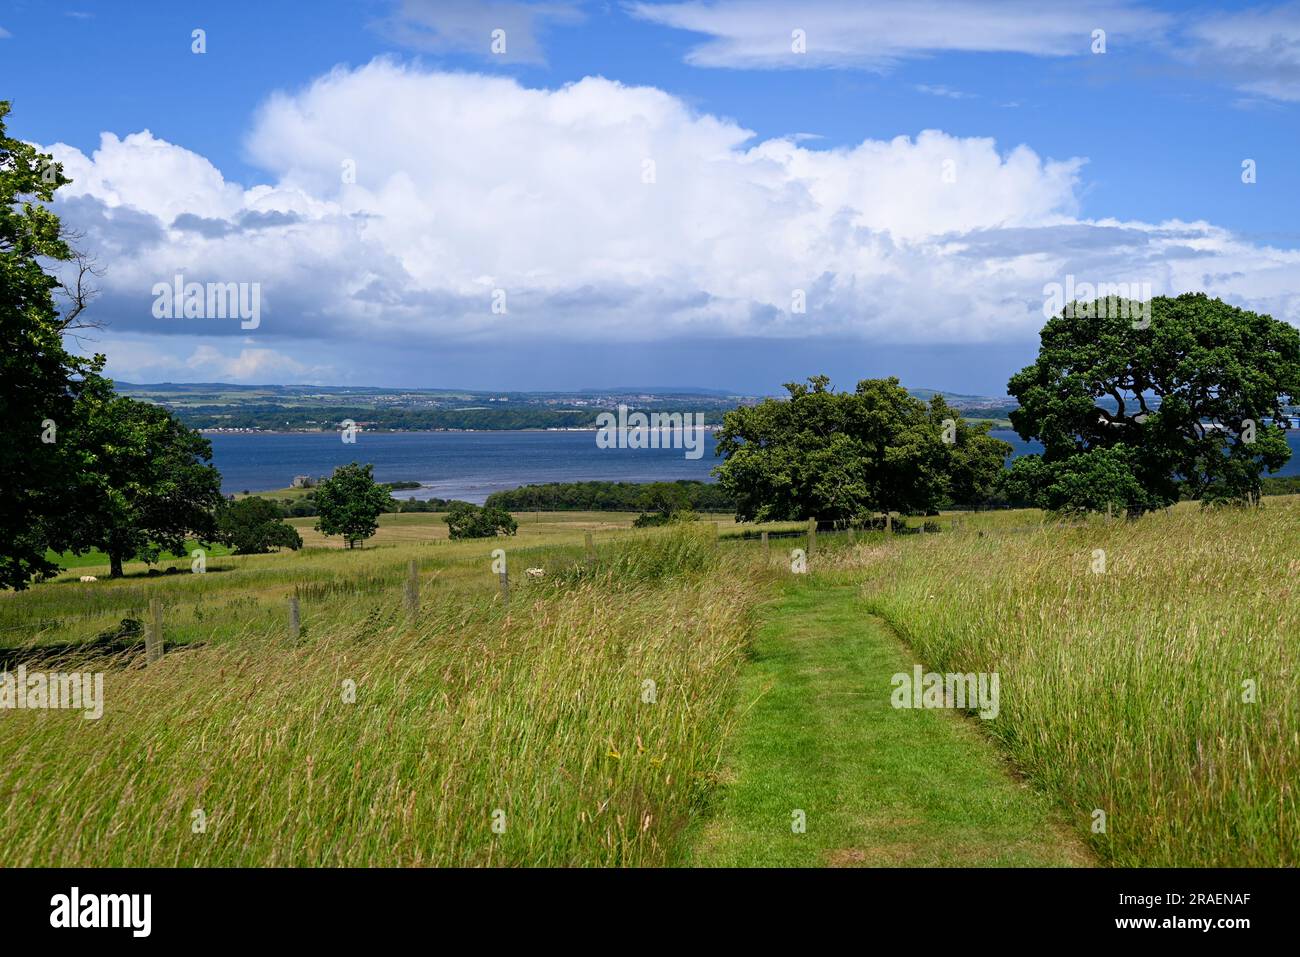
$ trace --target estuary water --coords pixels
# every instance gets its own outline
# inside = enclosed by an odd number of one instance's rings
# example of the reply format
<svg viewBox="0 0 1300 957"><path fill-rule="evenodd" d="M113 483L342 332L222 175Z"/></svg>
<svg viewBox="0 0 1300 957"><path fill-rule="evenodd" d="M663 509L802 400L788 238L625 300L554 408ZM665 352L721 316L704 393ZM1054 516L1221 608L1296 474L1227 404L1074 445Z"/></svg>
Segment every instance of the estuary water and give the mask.
<svg viewBox="0 0 1300 957"><path fill-rule="evenodd" d="M210 433L215 463L222 475L224 493L279 490L290 485L295 475L327 477L336 466L352 462L373 463L376 481L419 481L421 488L396 492L399 497L459 499L481 504L491 492L542 482L611 481L640 482L686 479L712 481L711 471L718 463L713 432L706 432L703 457L690 460L683 449L598 448L594 431L513 431L386 433L358 433L354 444L343 443L339 433ZM1025 443L1011 430L994 430L991 434L1013 445L1011 458L1041 450L1037 443ZM1287 433L1294 455L1280 475L1300 475L1300 431Z"/></svg>

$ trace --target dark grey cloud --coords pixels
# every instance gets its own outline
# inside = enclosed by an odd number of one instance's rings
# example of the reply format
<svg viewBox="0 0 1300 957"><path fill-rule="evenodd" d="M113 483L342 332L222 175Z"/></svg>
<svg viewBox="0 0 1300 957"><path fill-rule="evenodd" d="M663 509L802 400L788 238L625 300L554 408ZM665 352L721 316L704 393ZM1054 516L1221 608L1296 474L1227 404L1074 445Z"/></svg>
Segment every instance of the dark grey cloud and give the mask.
<svg viewBox="0 0 1300 957"><path fill-rule="evenodd" d="M242 213L236 222L222 219L202 217L194 214L184 213L176 217L171 225L173 229L197 233L207 238L219 238L243 232L293 225L302 221L302 217L295 213L274 210L268 211L255 211L249 210Z"/></svg>
<svg viewBox="0 0 1300 957"><path fill-rule="evenodd" d="M189 213L184 213L177 216L173 221L171 225L173 229L197 233L207 238L220 238L230 234L234 229L233 225L228 221L220 219L208 218Z"/></svg>
<svg viewBox="0 0 1300 957"><path fill-rule="evenodd" d="M153 215L130 206L111 206L89 194L65 199L61 197L56 201L56 209L62 221L70 228L84 234L86 238L85 245L102 258L108 254L131 253L164 240L166 235L164 225Z"/></svg>
<svg viewBox="0 0 1300 957"><path fill-rule="evenodd" d="M303 219L299 214L276 210L268 211L246 211L239 216L238 225L241 230L251 230L272 228L299 224Z"/></svg>

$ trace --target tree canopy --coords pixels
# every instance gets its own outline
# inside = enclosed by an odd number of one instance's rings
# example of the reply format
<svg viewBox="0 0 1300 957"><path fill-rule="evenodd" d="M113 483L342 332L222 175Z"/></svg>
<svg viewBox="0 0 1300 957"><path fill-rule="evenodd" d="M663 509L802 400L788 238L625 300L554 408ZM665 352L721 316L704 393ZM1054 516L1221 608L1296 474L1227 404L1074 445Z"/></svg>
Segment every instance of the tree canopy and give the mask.
<svg viewBox="0 0 1300 957"><path fill-rule="evenodd" d="M278 547L286 547L295 550L300 549L303 543L298 531L283 520L280 507L270 500L253 496L224 505L217 513L217 539L233 548L236 554L261 554Z"/></svg>
<svg viewBox="0 0 1300 957"><path fill-rule="evenodd" d="M375 483L372 464L361 465L355 462L337 468L331 477L320 483L315 494L317 509L316 529L327 535L343 535L349 549L375 534L378 528L378 516L390 507L390 495L387 489Z"/></svg>
<svg viewBox="0 0 1300 957"><path fill-rule="evenodd" d="M42 261L67 261L75 256L63 236L58 218L43 204L51 202L57 189L69 182L59 165L27 143L7 135L5 123L11 104L0 100L0 342L0 417L9 433L0 445L0 587L24 588L30 579L55 573L57 566L46 559L47 549L65 550L74 544L67 516L78 504L67 481L81 463L70 441L74 405L87 380L97 376L105 358L79 359L64 348L62 333L65 325L53 297L60 281L42 267Z"/></svg>
<svg viewBox="0 0 1300 957"><path fill-rule="evenodd" d="M852 522L879 512L924 513L950 501L969 502L986 495L1011 447L987 434L989 425L970 426L938 395L928 405L912 397L895 378L860 381L853 392L834 392L827 376L813 376L807 384L787 383L788 401L772 400L728 412L717 435L718 454L726 459L715 471L724 490L737 502L737 518L743 521L801 520L811 518L834 523Z"/></svg>
<svg viewBox="0 0 1300 957"><path fill-rule="evenodd" d="M1173 504L1181 494L1207 502L1256 502L1261 492L1261 472L1278 470L1289 459L1287 403L1300 395L1300 333L1289 325L1197 293L1151 299L1148 323L1131 320L1138 311L1118 300L1099 300L1086 309L1067 309L1044 325L1037 361L1012 377L1007 390L1021 402L1010 418L1021 438L1042 442L1043 454L1015 461L1008 482L1042 508L1070 512L1118 507L1132 514Z"/></svg>
<svg viewBox="0 0 1300 957"><path fill-rule="evenodd" d="M448 524L450 538L454 540L476 538L496 537L498 534L513 535L517 532L517 524L511 515L503 509L492 505L481 507L456 500L443 520Z"/></svg>
<svg viewBox="0 0 1300 957"><path fill-rule="evenodd" d="M162 407L113 394L107 380L99 380L77 400L74 439L78 451L85 459L84 467L64 480L77 490L78 506L70 516L76 551L95 546L109 555L112 577L121 577L123 561L136 556L152 563L161 551L182 552L189 537L207 543L216 540L215 510L221 506L220 475L211 464L210 441L184 426L172 413Z"/></svg>

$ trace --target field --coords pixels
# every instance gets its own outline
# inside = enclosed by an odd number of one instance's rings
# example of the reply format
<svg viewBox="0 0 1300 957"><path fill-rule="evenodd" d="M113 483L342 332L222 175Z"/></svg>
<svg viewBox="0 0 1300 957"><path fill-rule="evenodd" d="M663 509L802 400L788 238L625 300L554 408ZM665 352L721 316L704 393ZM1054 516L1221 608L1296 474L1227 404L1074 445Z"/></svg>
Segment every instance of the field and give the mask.
<svg viewBox="0 0 1300 957"><path fill-rule="evenodd" d="M1032 782L1054 795L1107 863L1136 866L1256 866L1300 863L1300 557L1300 499L1272 498L1260 510L1205 512L1190 504L1131 523L1095 521L1080 527L1053 526L981 536L974 529L918 541L910 551L894 550L868 567L861 590L867 606L892 624L925 664L941 671L999 671L1002 675L1001 716L988 729ZM1096 811L1105 812L1105 833L1092 833Z"/></svg>
<svg viewBox="0 0 1300 957"><path fill-rule="evenodd" d="M108 582L108 565L103 555L64 556L70 570L47 584L19 594L0 594L0 646L77 643L119 627L123 619L144 620L151 598L160 597L165 607L168 642L215 641L270 629L283 619L285 602L296 587L302 595L304 611L313 605L334 610L325 597L342 594L379 594L402 587L408 561L415 558L423 572L438 573L442 589L487 582L490 546L483 543L452 544L441 513L382 514L378 533L361 549L346 553L340 537L328 538L313 530L314 518L289 519L305 541L302 552L267 556L234 556L220 546L208 550L207 575L189 575L191 558L166 559L154 568L176 567L186 574L168 577L161 590L143 562L126 562L124 580ZM548 545L579 548L588 530L599 543L629 528L632 516L626 513L565 512L561 513L519 513L520 534L508 544L529 560L546 561ZM77 581L84 574L101 578L92 589ZM735 526L725 517L718 522L725 532ZM472 559L483 556L477 568Z"/></svg>
<svg viewBox="0 0 1300 957"><path fill-rule="evenodd" d="M0 711L0 865L365 865L984 864L1297 865L1300 720L1297 703L1300 498L1273 498L1261 510L1205 512L1192 504L1130 522L1050 525L1035 511L942 516L939 535L818 534L805 576L792 576L788 551L803 540L743 541L729 522L634 532L625 513L523 513L515 539L450 543L440 515L385 515L379 535L355 552L312 538L300 553L209 557L207 574L148 577L134 564L123 581L76 582L93 565L0 601L0 646L9 665L54 671L91 656L85 670L105 672L105 716L93 722L72 711ZM1001 674L1000 715L989 722L948 711L891 709L889 675L914 663L938 670ZM125 619L145 620L151 598L160 601L168 655L147 668ZM491 548L505 547L511 580L508 601L491 566ZM421 586L415 614L402 601L409 562L415 561ZM289 637L288 601L299 597L300 640ZM791 809L808 812L807 833L791 830Z"/></svg>

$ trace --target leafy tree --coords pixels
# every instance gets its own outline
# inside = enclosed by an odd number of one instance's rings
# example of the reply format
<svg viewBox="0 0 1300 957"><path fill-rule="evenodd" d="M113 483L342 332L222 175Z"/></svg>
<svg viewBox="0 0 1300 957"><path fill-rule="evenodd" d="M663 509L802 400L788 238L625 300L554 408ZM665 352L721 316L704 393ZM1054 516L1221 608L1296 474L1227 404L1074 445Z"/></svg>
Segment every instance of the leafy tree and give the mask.
<svg viewBox="0 0 1300 957"><path fill-rule="evenodd" d="M53 294L61 282L42 268L41 260L68 261L76 256L63 237L58 218L46 207L59 187L69 182L52 158L6 133L5 121L11 104L0 100L0 343L0 418L9 433L0 445L0 587L25 588L31 578L52 575L58 566L46 559L47 549L65 551L74 545L67 516L79 505L68 476L84 463L70 441L75 403L86 382L97 377L105 358L79 359L65 350L61 336L70 319L59 315Z"/></svg>
<svg viewBox="0 0 1300 957"><path fill-rule="evenodd" d="M272 501L256 497L250 497L222 506L217 515L217 534L219 540L232 547L237 554L258 554L265 553L276 547L286 547L296 551L304 545L297 530L283 521L280 508Z"/></svg>
<svg viewBox="0 0 1300 957"><path fill-rule="evenodd" d="M495 537L499 534L514 535L517 530L517 524L511 515L503 509L493 506L480 507L456 500L443 520L449 525L449 535L452 540Z"/></svg>
<svg viewBox="0 0 1300 957"><path fill-rule="evenodd" d="M113 394L108 380L99 379L88 384L74 411L77 451L87 459L84 468L65 478L75 486L79 507L68 516L70 537L75 541L74 552L97 547L109 556L111 577L122 577L124 560L136 556L152 564L163 550L181 553L188 537L211 543L216 537L215 511L222 505L219 473L211 464L210 441L185 426L165 408Z"/></svg>
<svg viewBox="0 0 1300 957"><path fill-rule="evenodd" d="M322 481L315 491L317 514L316 529L325 535L343 535L349 548L354 548L357 543L374 535L378 528L378 516L390 507L390 495L384 487L376 484L373 478L373 464L360 465L356 462L336 468L331 478Z"/></svg>
<svg viewBox="0 0 1300 957"><path fill-rule="evenodd" d="M728 412L717 438L718 453L727 460L714 470L725 492L737 502L737 516L741 521L800 520L811 518L837 523L858 520L872 513L891 511L913 514L934 510L955 492L963 496L984 494L986 480L998 470L1010 446L987 435L988 426L970 427L937 396L930 407L909 395L896 378L859 381L855 392L834 392L826 375L809 378L809 385L787 383L788 401L772 400Z"/></svg>
<svg viewBox="0 0 1300 957"><path fill-rule="evenodd" d="M657 513L664 516L670 516L676 512L689 507L689 497L685 489L675 483L669 482L652 482L645 485L640 495L638 504L643 513Z"/></svg>
<svg viewBox="0 0 1300 957"><path fill-rule="evenodd" d="M1037 361L1011 378L1008 391L1021 402L1010 418L1021 438L1040 440L1044 453L1016 460L1011 481L1042 507L1070 512L1117 506L1133 514L1174 503L1182 493L1206 501L1258 502L1262 470L1276 471L1289 459L1287 402L1300 394L1300 333L1287 324L1195 293L1152 299L1148 322L1135 322L1133 305L1117 299L1099 300L1082 308L1067 308L1044 325Z"/></svg>
<svg viewBox="0 0 1300 957"><path fill-rule="evenodd" d="M1005 477L1004 490L1012 500L1066 514L1078 514L1094 511L1139 511L1159 507L1164 503L1143 488L1136 475L1136 451L1122 444L1106 448L1096 448L1079 453L1051 466L1037 456L1025 456L1015 461Z"/></svg>
<svg viewBox="0 0 1300 957"><path fill-rule="evenodd" d="M947 448L946 475L942 497L944 504L973 507L985 503L994 495L1005 469L1004 463L1012 448L1009 444L988 435L993 424L986 422L973 425L965 421L957 410L950 407L941 395L935 395L931 400L929 412L932 427L937 427Z"/></svg>

